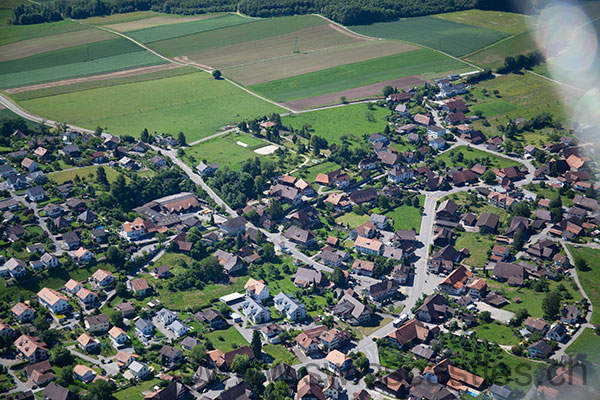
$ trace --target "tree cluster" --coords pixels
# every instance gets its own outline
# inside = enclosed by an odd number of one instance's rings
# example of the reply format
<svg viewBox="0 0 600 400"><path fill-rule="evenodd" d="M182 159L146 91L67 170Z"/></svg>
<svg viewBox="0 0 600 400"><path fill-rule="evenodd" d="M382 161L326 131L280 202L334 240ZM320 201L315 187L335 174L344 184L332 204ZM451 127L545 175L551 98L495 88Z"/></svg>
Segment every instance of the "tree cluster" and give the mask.
<svg viewBox="0 0 600 400"><path fill-rule="evenodd" d="M89 17L136 11L150 10L160 12L185 15L218 12L234 12L238 10L245 14L260 17L270 17L318 13L345 25L369 24L380 21L389 21L404 17L411 17L457 11L474 8L508 11L521 11L526 1L515 2L508 0L340 0L244 0L240 1L228 0L60 0L41 4L35 3L19 4L13 10L13 23L21 25L56 21L66 18L80 19Z"/></svg>
<svg viewBox="0 0 600 400"><path fill-rule="evenodd" d="M526 54L521 54L515 57L509 56L505 58L504 65L498 68L497 72L501 74L507 74L505 73L515 72L525 68L530 68L535 66L544 61L544 58L541 52L536 51Z"/></svg>

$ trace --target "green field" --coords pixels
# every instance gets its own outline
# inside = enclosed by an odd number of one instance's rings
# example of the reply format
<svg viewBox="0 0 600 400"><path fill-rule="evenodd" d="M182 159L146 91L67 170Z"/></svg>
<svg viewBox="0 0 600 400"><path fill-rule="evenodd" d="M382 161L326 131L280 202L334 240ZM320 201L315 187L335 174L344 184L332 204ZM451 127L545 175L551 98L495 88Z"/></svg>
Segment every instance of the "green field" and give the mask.
<svg viewBox="0 0 600 400"><path fill-rule="evenodd" d="M292 174L292 175L305 180L310 183L314 182L317 175L321 173L326 173L334 171L341 168L336 162L327 161L304 169L299 170Z"/></svg>
<svg viewBox="0 0 600 400"><path fill-rule="evenodd" d="M224 330L216 330L205 334L205 337L210 340L214 347L221 350L225 352L232 350L237 347L249 344L248 343L235 327L231 326Z"/></svg>
<svg viewBox="0 0 600 400"><path fill-rule="evenodd" d="M69 20L48 23L28 25L8 25L4 24L4 20L12 16L12 10L7 13L2 13L5 17L2 21L2 25L0 25L0 45L11 43L23 40L32 39L65 33L80 31L89 28L85 26Z"/></svg>
<svg viewBox="0 0 600 400"><path fill-rule="evenodd" d="M26 91L11 94L11 98L17 101L23 101L43 97L76 92L84 90L114 86L129 83L142 82L149 81L198 72L198 70L192 67L179 67L172 69L168 69L131 76L93 81L82 82L65 85Z"/></svg>
<svg viewBox="0 0 600 400"><path fill-rule="evenodd" d="M585 259L590 269L587 271L576 270L580 282L585 292L594 306L594 310L590 322L593 324L600 324L600 250L591 248L581 247L577 250L573 245L568 245L569 251L576 261L579 257Z"/></svg>
<svg viewBox="0 0 600 400"><path fill-rule="evenodd" d="M566 350L566 354L583 354L587 356L587 360L599 365L600 365L600 335L595 334L593 330L589 328L585 328L581 334Z"/></svg>
<svg viewBox="0 0 600 400"><path fill-rule="evenodd" d="M458 146L438 156L437 159L444 161L448 167L467 166L465 161L470 160L480 163L489 167L498 168L503 168L511 166L520 165L518 162L499 156L494 155L484 151L468 146ZM453 162L451 156L456 153L463 153L463 162Z"/></svg>
<svg viewBox="0 0 600 400"><path fill-rule="evenodd" d="M545 292L537 292L530 288L524 287L520 288L516 287L512 287L505 283L501 283L488 279L487 282L491 289L505 296L511 302L503 308L516 313L520 309L526 309L532 317L543 317L542 303L545 296ZM573 288L571 284L572 280L565 279L560 282L548 281L550 291L555 290L561 282L573 298L567 302L572 304L582 299L581 293ZM520 302L515 301L518 298Z"/></svg>
<svg viewBox="0 0 600 400"><path fill-rule="evenodd" d="M475 330L479 339L485 340L503 345L511 345L518 344L520 341L519 337L516 336L512 328L502 323L495 322L488 324L482 324L476 327Z"/></svg>
<svg viewBox="0 0 600 400"><path fill-rule="evenodd" d="M239 169L240 164L249 158L262 157L253 151L257 149L271 144L249 135L244 135L228 134L198 144L185 150L186 155L194 158L196 166L201 161L205 160L209 163L214 162L218 163L220 167L228 166L233 169ZM237 144L238 141L247 145L247 147Z"/></svg>
<svg viewBox="0 0 600 400"><path fill-rule="evenodd" d="M43 68L20 72L6 73L0 75L0 87L5 88L12 88L79 77L94 75L145 66L161 64L165 63L165 61L144 50L86 61Z"/></svg>
<svg viewBox="0 0 600 400"><path fill-rule="evenodd" d="M502 40L489 46L475 52L465 57L465 59L483 67L495 69L503 65L505 57L529 53L537 50L537 45L531 33L526 32Z"/></svg>
<svg viewBox="0 0 600 400"><path fill-rule="evenodd" d="M554 83L528 73L523 74L510 74L497 77L493 79L478 83L471 91L475 100L471 102L470 108L477 107L486 107L480 104L492 102L492 110L498 99L493 93L497 90L501 99L517 107L503 115L496 115L488 118L489 126L485 126L482 121L476 121L472 124L473 128L482 130L486 135L498 135L496 125L505 122L507 117L513 120L520 117L528 119L544 111L553 115L559 122L565 118L565 106L571 99L563 93L559 95Z"/></svg>
<svg viewBox="0 0 600 400"><path fill-rule="evenodd" d="M150 43L196 34L202 32L221 29L226 27L253 22L253 20L233 14L228 14L211 18L188 22L177 23L149 28L128 32L128 35L143 43Z"/></svg>
<svg viewBox="0 0 600 400"><path fill-rule="evenodd" d="M488 118L500 115L504 115L507 113L517 109L517 107L503 99L494 99L484 103L476 104L470 107L470 112L474 113L478 111L482 112L483 117Z"/></svg>
<svg viewBox="0 0 600 400"><path fill-rule="evenodd" d="M28 71L90 61L108 57L137 52L141 50L137 45L126 39L121 38L107 40L64 48L10 61L5 61L0 63L0 73L5 74Z"/></svg>
<svg viewBox="0 0 600 400"><path fill-rule="evenodd" d="M406 205L402 205L389 212L385 213L386 216L394 220L394 230L396 231L401 229L406 230L414 229L419 234L422 216L420 209ZM425 195L418 195L420 207L424 205ZM380 212L378 209L373 212Z"/></svg>
<svg viewBox="0 0 600 400"><path fill-rule="evenodd" d="M508 34L513 35L519 34L528 30L527 20L527 16L520 14L497 11L491 11L474 9L468 10L435 15L435 17L463 24L472 25L480 27L487 28Z"/></svg>
<svg viewBox="0 0 600 400"><path fill-rule="evenodd" d="M99 125L116 134L137 135L144 127L151 131L176 133L182 130L190 142L214 133L216 129L228 124L237 124L239 121L284 110L256 98L223 80L214 80L209 74L198 72L190 74L143 82L129 83L110 87L93 89L24 101L19 104L29 111L56 120L67 122L92 129Z"/></svg>
<svg viewBox="0 0 600 400"><path fill-rule="evenodd" d="M445 52L454 56L462 56L495 42L507 36L507 34L496 30L459 23L433 16L425 16L398 20L394 22L382 22L369 25L353 26L352 30L361 34L373 37L402 40L408 42L414 43Z"/></svg>
<svg viewBox="0 0 600 400"><path fill-rule="evenodd" d="M170 57L182 55L189 55L203 50L216 49L269 38L275 36L282 35L320 25L326 24L325 20L316 16L294 16L290 17L271 18L262 20L253 20L244 18L238 25L203 32L186 36L152 43L151 48L162 54ZM203 21L204 22L213 20L215 18Z"/></svg>
<svg viewBox="0 0 600 400"><path fill-rule="evenodd" d="M471 255L463 261L466 265L472 266L480 268L485 266L488 257L487 253L494 245L495 241L492 235L485 235L474 232L462 232L457 236L454 248L458 249L467 248Z"/></svg>
<svg viewBox="0 0 600 400"><path fill-rule="evenodd" d="M283 79L276 80L256 85L250 86L250 89L269 98L282 102L306 98L346 90L397 78L426 73L442 75L446 72L455 70L465 67L465 64L428 49L419 49L398 54L335 67Z"/></svg>
<svg viewBox="0 0 600 400"><path fill-rule="evenodd" d="M371 111L366 104L355 104L346 106L314 111L298 114L293 114L282 117L282 124L287 127L291 127L299 131L304 125L309 124L314 131L313 134L323 137L330 143L342 143L341 137L345 135L353 139L351 144L355 145L359 145L363 135L378 132L382 132L387 124L385 117L391 113L387 108L375 107ZM372 115L374 120L367 119L367 114Z"/></svg>
<svg viewBox="0 0 600 400"><path fill-rule="evenodd" d="M267 354L273 358L273 363L284 363L291 366L291 365L298 364L299 362L295 355L286 349L283 345L265 344L263 347L263 351Z"/></svg>
<svg viewBox="0 0 600 400"><path fill-rule="evenodd" d="M541 197L548 199L551 199L557 196L560 196L563 206L570 207L573 205L573 199L565 195L561 196L559 190L549 185L542 188L540 184L532 184L526 185L526 189L531 191L535 193Z"/></svg>
<svg viewBox="0 0 600 400"><path fill-rule="evenodd" d="M351 211L338 217L334 220L338 223L341 223L350 227L351 230L362 224L368 221L370 217L368 214L359 215Z"/></svg>
<svg viewBox="0 0 600 400"><path fill-rule="evenodd" d="M153 380L143 381L139 382L138 384L116 392L114 392L114 396L119 400L141 400L145 397L144 392L152 392L154 386L161 382L157 379L151 379Z"/></svg>
<svg viewBox="0 0 600 400"><path fill-rule="evenodd" d="M78 168L55 172L48 174L48 178L59 185L67 181L72 181L76 175L80 177L84 181L89 178L89 175L92 174L93 176L90 181L95 181L96 177L96 172L99 166L90 166L86 167ZM119 174L117 171L112 168L107 166L103 166L106 173L107 178L109 182L113 182Z"/></svg>

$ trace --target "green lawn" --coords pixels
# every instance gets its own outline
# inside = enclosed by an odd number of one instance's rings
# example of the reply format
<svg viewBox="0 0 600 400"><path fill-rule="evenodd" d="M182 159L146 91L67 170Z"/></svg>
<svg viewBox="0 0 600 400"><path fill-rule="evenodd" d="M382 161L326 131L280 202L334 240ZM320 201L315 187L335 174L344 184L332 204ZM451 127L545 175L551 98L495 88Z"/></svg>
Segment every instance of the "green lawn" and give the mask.
<svg viewBox="0 0 600 400"><path fill-rule="evenodd" d="M485 266L487 259L487 253L493 246L495 242L493 235L484 235L480 233L472 232L460 232L456 239L455 245L454 247L458 250L466 247L472 255L464 260L464 263L470 266L479 267Z"/></svg>
<svg viewBox="0 0 600 400"><path fill-rule="evenodd" d="M428 49L419 49L398 54L340 66L250 86L250 89L269 98L283 102L316 96L346 90L397 78L413 75L427 75L442 76L448 72L464 68L465 64Z"/></svg>
<svg viewBox="0 0 600 400"><path fill-rule="evenodd" d="M472 194L465 192L458 192L443 198L440 201L450 198L451 199L464 209L465 212L471 212L478 216L482 213L487 212L499 215L499 228L508 224L510 216L506 210L492 205L485 199L479 196L473 198Z"/></svg>
<svg viewBox="0 0 600 400"><path fill-rule="evenodd" d="M203 142L187 149L185 152L187 157L193 157L192 164L197 165L200 161L205 160L210 163L215 161L221 167L227 166L233 169L239 169L242 162L252 158L261 156L253 151L271 144L249 135L241 134L239 135L232 133ZM238 142L243 143L249 147L241 146Z"/></svg>
<svg viewBox="0 0 600 400"><path fill-rule="evenodd" d="M353 146L361 146L362 135L378 132L382 132L387 124L385 117L391 113L387 108L374 107L371 111L366 104L355 104L346 106L314 111L282 117L282 125L299 130L307 124L314 130L313 134L323 137L330 143L341 143L346 142ZM366 118L371 116L375 118Z"/></svg>
<svg viewBox="0 0 600 400"><path fill-rule="evenodd" d="M502 115L514 110L517 108L515 105L510 103L503 99L499 98L498 99L494 99L484 103L476 104L470 107L470 111L474 114L475 112L479 111L483 113L483 117L487 118L499 115Z"/></svg>
<svg viewBox="0 0 600 400"><path fill-rule="evenodd" d="M151 131L176 133L183 130L189 142L209 135L222 126L229 124L236 124L242 120L284 110L256 98L223 80L215 80L208 74L199 72L189 74L150 81L125 84L27 100L20 103L23 107L31 112L56 120L67 122L92 129L99 125L116 134L136 135L146 127Z"/></svg>
<svg viewBox="0 0 600 400"><path fill-rule="evenodd" d="M160 299L164 306L176 310L184 310L189 306L195 306L204 307L210 305L213 300L225 295L242 290L246 281L244 278L238 278L233 283L227 284L209 284L203 287L201 290L171 291L165 285L158 289Z"/></svg>
<svg viewBox="0 0 600 400"><path fill-rule="evenodd" d="M112 393L119 400L140 400L144 398L143 392L149 392L153 391L153 387L159 383L159 379L151 379L153 380L143 381L139 382L137 385L129 387L129 388Z"/></svg>
<svg viewBox="0 0 600 400"><path fill-rule="evenodd" d="M600 324L600 250L591 248L581 247L577 250L573 245L568 245L569 251L575 260L582 258L586 260L589 270L586 271L576 270L580 282L584 290L595 308L590 322L594 324Z"/></svg>
<svg viewBox="0 0 600 400"><path fill-rule="evenodd" d="M351 229L355 228L360 225L368 221L370 217L368 214L359 215L351 211L336 218L336 222L339 223L347 224Z"/></svg>
<svg viewBox="0 0 600 400"><path fill-rule="evenodd" d="M364 35L380 38L395 39L422 45L456 56L464 55L486 46L508 36L506 33L480 26L469 25L431 16L422 16L424 17L406 18L391 22L382 22L369 25L353 26L352 30Z"/></svg>
<svg viewBox="0 0 600 400"><path fill-rule="evenodd" d="M482 324L476 327L475 330L479 339L486 340L503 345L511 345L518 344L520 341L519 337L516 336L512 328L501 323L495 322L489 324Z"/></svg>
<svg viewBox="0 0 600 400"><path fill-rule="evenodd" d="M587 360L592 362L596 364L600 364L600 336L596 335L593 330L589 328L585 328L581 334L566 350L567 354L583 354L587 355Z"/></svg>
<svg viewBox="0 0 600 400"><path fill-rule="evenodd" d="M66 170L67 171L59 171L48 174L48 178L53 181L60 185L61 184L67 181L72 181L76 175L83 181L90 181L95 182L96 178L96 172L99 166L95 165L96 166L90 166ZM117 171L112 168L107 166L103 166L106 173L107 178L109 182L113 182L119 174ZM90 178L90 174L94 175Z"/></svg>
<svg viewBox="0 0 600 400"><path fill-rule="evenodd" d="M484 151L468 146L458 146L438 156L437 159L445 162L448 167L467 166L466 161L469 160L494 168L503 168L511 166L520 165L518 162L499 156L494 155ZM452 155L456 153L463 153L463 161L457 162L452 162Z"/></svg>
<svg viewBox="0 0 600 400"><path fill-rule="evenodd" d="M393 219L394 223L394 230L396 231L401 229L408 230L413 229L419 234L422 216L420 209L412 206L402 205L389 212L385 213L386 216ZM420 206L423 207L425 199L424 195L418 196ZM373 212L380 212L378 209Z"/></svg>
<svg viewBox="0 0 600 400"><path fill-rule="evenodd" d="M221 350L225 352L232 350L237 347L249 344L248 343L235 327L231 326L224 330L218 330L210 332L205 334L205 337L210 340L214 347Z"/></svg>
<svg viewBox="0 0 600 400"><path fill-rule="evenodd" d="M282 345L267 344L263 346L263 350L266 354L270 355L273 359L273 363L284 363L288 365L292 365L300 363L294 354L289 351Z"/></svg>
<svg viewBox="0 0 600 400"><path fill-rule="evenodd" d="M326 173L334 171L340 168L338 164L334 162L327 161L307 168L300 169L291 175L305 180L310 183L313 183L316 177L320 173Z"/></svg>
<svg viewBox="0 0 600 400"><path fill-rule="evenodd" d="M511 287L504 283L500 283L489 279L487 281L490 288L504 295L511 303L504 307L504 309L514 312L520 309L526 309L532 317L543 317L542 303L545 296L545 292L537 292L530 288L525 288ZM563 302L573 303L582 299L581 293L573 288L570 281L566 279L560 282L548 281L550 291L555 290L560 283L562 283L573 298ZM520 303L514 300L520 298Z"/></svg>
<svg viewBox="0 0 600 400"><path fill-rule="evenodd" d="M526 189L531 191L535 193L544 198L551 199L555 197L560 194L559 190L547 184L543 187L538 182L534 184L530 184L526 186ZM569 207L573 205L573 199L565 195L561 195L561 199L563 206Z"/></svg>
<svg viewBox="0 0 600 400"><path fill-rule="evenodd" d="M183 22L137 30L128 32L127 35L143 43L150 43L196 34L202 32L209 31L252 22L253 20L234 14L227 14L210 18L187 22Z"/></svg>

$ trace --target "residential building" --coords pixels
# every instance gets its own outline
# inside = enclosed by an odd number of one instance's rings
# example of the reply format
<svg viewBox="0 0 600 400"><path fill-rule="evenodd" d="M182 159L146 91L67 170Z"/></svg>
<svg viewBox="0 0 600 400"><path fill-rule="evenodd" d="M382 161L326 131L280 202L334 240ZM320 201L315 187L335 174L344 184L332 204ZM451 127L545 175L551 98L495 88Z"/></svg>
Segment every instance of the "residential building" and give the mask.
<svg viewBox="0 0 600 400"><path fill-rule="evenodd" d="M293 297L282 292L280 292L273 299L275 307L279 313L283 315L288 319L294 321L303 320L306 316L306 310L305 306Z"/></svg>
<svg viewBox="0 0 600 400"><path fill-rule="evenodd" d="M261 302L261 303L269 297L270 295L268 286L265 284L263 280L258 281L252 278L249 278L244 288L246 291L246 296L250 297Z"/></svg>
<svg viewBox="0 0 600 400"><path fill-rule="evenodd" d="M86 329L91 333L100 333L108 331L110 325L108 316L104 314L100 314L91 316L85 318L84 324Z"/></svg>
<svg viewBox="0 0 600 400"><path fill-rule="evenodd" d="M333 350L328 353L326 357L327 365L327 369L331 372L337 375L344 377L350 376L354 374L354 369L351 358L338 350Z"/></svg>
<svg viewBox="0 0 600 400"><path fill-rule="evenodd" d="M242 310L244 313L252 323L257 324L263 323L269 321L271 318L270 310L269 309L253 299L248 296L242 305Z"/></svg>
<svg viewBox="0 0 600 400"><path fill-rule="evenodd" d="M40 304L46 308L51 312L55 314L61 313L67 311L70 307L68 303L68 299L63 295L59 292L53 289L45 287L37 294Z"/></svg>

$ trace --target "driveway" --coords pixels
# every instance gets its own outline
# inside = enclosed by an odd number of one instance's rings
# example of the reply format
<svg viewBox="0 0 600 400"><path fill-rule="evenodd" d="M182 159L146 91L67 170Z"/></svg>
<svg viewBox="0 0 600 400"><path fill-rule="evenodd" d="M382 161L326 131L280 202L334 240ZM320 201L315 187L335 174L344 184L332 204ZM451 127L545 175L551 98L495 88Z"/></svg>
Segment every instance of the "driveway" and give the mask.
<svg viewBox="0 0 600 400"><path fill-rule="evenodd" d="M491 313L491 317L494 319L504 323L509 321L513 318L515 314L513 312L491 306L488 304L480 301L475 303L480 311L488 311Z"/></svg>

